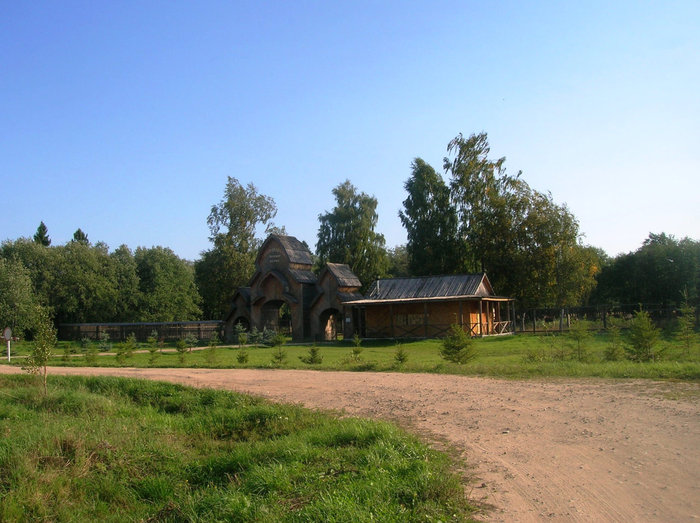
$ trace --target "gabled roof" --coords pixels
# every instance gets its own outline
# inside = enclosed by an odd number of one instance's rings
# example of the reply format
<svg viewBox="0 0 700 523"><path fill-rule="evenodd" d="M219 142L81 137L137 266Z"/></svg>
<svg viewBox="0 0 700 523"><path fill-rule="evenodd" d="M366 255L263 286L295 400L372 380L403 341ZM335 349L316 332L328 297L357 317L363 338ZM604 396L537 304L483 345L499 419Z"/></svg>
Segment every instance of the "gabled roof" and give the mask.
<svg viewBox="0 0 700 523"><path fill-rule="evenodd" d="M472 296L477 297L493 296L493 291L489 281L484 273L474 274L385 279L375 281L370 289L366 301L407 300Z"/></svg>
<svg viewBox="0 0 700 523"><path fill-rule="evenodd" d="M333 275L337 282L339 287L361 287L362 285L358 277L355 275L347 264L327 263L326 266L329 272Z"/></svg>
<svg viewBox="0 0 700 523"><path fill-rule="evenodd" d="M268 237L259 251L258 258L269 241L277 241L281 246L288 257L290 262L298 264L312 265L313 261L309 249L300 241L296 238L292 236L275 235L273 234Z"/></svg>

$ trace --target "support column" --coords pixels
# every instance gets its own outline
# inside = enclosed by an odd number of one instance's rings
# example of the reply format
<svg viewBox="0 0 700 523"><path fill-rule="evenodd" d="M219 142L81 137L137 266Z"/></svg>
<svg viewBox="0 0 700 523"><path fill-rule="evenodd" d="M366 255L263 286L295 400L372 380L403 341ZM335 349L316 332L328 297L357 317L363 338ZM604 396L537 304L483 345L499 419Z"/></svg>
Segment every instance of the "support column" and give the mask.
<svg viewBox="0 0 700 523"><path fill-rule="evenodd" d="M483 336L483 300L479 299L479 337Z"/></svg>

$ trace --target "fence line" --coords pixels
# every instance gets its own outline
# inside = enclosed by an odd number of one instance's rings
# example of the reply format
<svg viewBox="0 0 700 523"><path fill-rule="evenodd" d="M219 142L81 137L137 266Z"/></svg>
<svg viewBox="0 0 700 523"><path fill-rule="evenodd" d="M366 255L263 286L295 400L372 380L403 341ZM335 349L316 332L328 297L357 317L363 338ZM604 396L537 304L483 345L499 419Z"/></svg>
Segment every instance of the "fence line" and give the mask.
<svg viewBox="0 0 700 523"><path fill-rule="evenodd" d="M223 322L218 320L209 321L169 322L112 323L102 323L62 324L58 325L58 339L66 341L78 341L84 338L95 340L99 339L102 333L107 333L111 341L124 341L131 333L135 334L137 341L145 342L152 332L156 330L158 340L167 341L176 341L190 335L195 337L199 340L209 341L215 332L221 338Z"/></svg>
<svg viewBox="0 0 700 523"><path fill-rule="evenodd" d="M532 333L557 331L561 332L568 331L572 322L580 320L589 321L591 330L607 329L611 320L626 321L632 319L634 313L640 309L640 304L624 304L620 305L606 305L559 308L539 308L520 310L516 311L515 333ZM664 327L680 316L679 307L667 306L659 304L641 304L642 310L648 312L651 318L658 327ZM700 316L700 308L696 313L696 323Z"/></svg>

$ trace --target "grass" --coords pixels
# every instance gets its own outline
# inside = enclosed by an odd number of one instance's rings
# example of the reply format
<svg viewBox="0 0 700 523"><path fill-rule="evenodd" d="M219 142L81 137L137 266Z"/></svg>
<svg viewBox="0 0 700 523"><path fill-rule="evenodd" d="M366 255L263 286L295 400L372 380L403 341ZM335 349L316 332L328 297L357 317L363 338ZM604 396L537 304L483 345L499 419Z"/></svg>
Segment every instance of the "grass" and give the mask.
<svg viewBox="0 0 700 523"><path fill-rule="evenodd" d="M472 362L462 365L447 362L439 356L440 340L405 341L398 345L395 341L363 341L361 355L353 358L351 341L317 345L323 362L319 364L304 364L299 357L308 357L310 345L285 345L282 349L286 357L281 361L272 359L278 348L258 347L247 347L248 359L247 363L239 363L237 357L240 351L237 346L217 348L213 357L204 350L187 353L182 363L176 353L160 353L155 361L150 361L150 354L136 354L120 363L115 356L97 356L95 366L167 367L316 369L320 370L429 372L514 378L545 377L589 377L700 380L700 348L696 345L689 354L684 353L681 343L669 337L662 339L659 345L665 349L660 359L652 362L638 363L627 360L604 362L604 352L609 343L608 334L599 331L585 341L583 347L585 357L582 362L574 359L572 341L565 335L554 334L537 336L528 334L484 338L475 340L477 356ZM86 365L85 357L80 356L63 359L63 344L58 350L50 365ZM395 357L399 345L407 356L405 363L398 364ZM15 354L24 354L29 346L26 342L15 350ZM19 357L14 363L21 364Z"/></svg>
<svg viewBox="0 0 700 523"><path fill-rule="evenodd" d="M473 510L466 500L463 487L448 458L390 424L351 418L340 419L297 407L277 405L239 394L153 382L113 378L50 377L48 394L44 397L32 376L0 376L0 521L378 521L468 521Z"/></svg>

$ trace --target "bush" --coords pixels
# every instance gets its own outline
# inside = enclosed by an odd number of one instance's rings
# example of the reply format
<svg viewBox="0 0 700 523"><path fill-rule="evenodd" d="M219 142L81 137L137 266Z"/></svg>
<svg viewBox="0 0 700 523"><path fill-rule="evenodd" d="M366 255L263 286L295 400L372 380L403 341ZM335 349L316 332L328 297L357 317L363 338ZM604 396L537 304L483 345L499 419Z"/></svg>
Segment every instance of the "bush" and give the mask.
<svg viewBox="0 0 700 523"><path fill-rule="evenodd" d="M397 366L401 366L408 361L408 354L407 352L400 343L395 350L394 356L394 360Z"/></svg>
<svg viewBox="0 0 700 523"><path fill-rule="evenodd" d="M620 327L617 321L611 318L609 321L607 330L608 332L608 343L604 351L603 359L606 361L619 361L623 359L625 355L620 332Z"/></svg>
<svg viewBox="0 0 700 523"><path fill-rule="evenodd" d="M249 356L247 351L243 349L241 349L238 353L236 358L238 363L242 365L242 364L246 364L248 361Z"/></svg>
<svg viewBox="0 0 700 523"><path fill-rule="evenodd" d="M299 356L299 359L304 363L311 365L317 364L321 364L323 359L319 352L319 348L314 345L309 347L307 356Z"/></svg>
<svg viewBox="0 0 700 523"><path fill-rule="evenodd" d="M280 366L285 362L287 358L287 352L283 349L281 345L278 345L276 350L272 354L272 364L276 366Z"/></svg>
<svg viewBox="0 0 700 523"><path fill-rule="evenodd" d="M459 364L464 364L476 357L476 352L473 341L470 336L466 334L460 325L452 324L447 335L442 341L442 346L439 352L443 358L448 361Z"/></svg>
<svg viewBox="0 0 700 523"><path fill-rule="evenodd" d="M652 322L651 318L647 312L640 309L634 313L634 317L630 323L629 334L629 341L631 345L625 349L630 360L641 362L654 360L659 357L659 352L654 350L659 338L659 331Z"/></svg>
<svg viewBox="0 0 700 523"><path fill-rule="evenodd" d="M188 344L186 340L181 338L181 339L177 340L176 345L176 349L179 355L179 362L184 365L185 360L185 356L188 349Z"/></svg>
<svg viewBox="0 0 700 523"><path fill-rule="evenodd" d="M578 320L571 324L568 334L568 338L571 340L573 347L572 356L581 363L588 359L588 352L587 343L590 338L589 322L585 320Z"/></svg>

